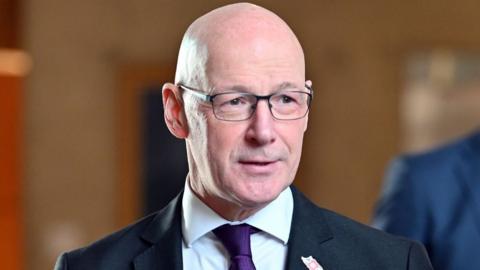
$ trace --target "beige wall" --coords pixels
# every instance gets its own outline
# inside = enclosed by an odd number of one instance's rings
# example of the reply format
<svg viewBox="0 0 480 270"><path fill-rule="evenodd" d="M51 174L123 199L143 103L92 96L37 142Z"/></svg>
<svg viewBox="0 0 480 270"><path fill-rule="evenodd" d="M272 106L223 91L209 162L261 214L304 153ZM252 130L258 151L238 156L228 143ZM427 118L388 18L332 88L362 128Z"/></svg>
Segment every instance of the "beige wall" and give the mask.
<svg viewBox="0 0 480 270"><path fill-rule="evenodd" d="M118 93L115 78L118 67L126 63L156 63L168 65L174 63L180 39L187 25L197 16L228 1L118 0L93 1L26 0L23 6L24 29L22 44L33 55L35 66L27 84L26 99L26 167L25 192L28 269L50 269L59 250L84 244L114 229L116 165L115 103ZM480 28L476 27L480 5L477 0L449 1L430 0L426 1L257 1L287 20L297 33L306 51L308 76L313 80L316 91L305 143L303 160L297 182L298 186L317 203L367 223L380 185L385 163L397 151L401 137L398 108L399 92L402 88L402 59L406 53L420 49L443 47L473 50L480 45Z"/></svg>

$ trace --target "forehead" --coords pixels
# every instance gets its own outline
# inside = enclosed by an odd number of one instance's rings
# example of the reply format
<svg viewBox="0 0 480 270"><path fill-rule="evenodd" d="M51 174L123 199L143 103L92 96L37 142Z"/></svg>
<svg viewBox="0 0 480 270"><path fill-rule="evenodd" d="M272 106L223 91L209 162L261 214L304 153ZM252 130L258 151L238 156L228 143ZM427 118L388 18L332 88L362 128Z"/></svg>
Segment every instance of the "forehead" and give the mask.
<svg viewBox="0 0 480 270"><path fill-rule="evenodd" d="M235 86L241 86L253 90L257 88L262 89L270 89L289 84L289 85L302 86L305 80L305 75L303 53L298 47L284 40L269 39L265 37L254 37L250 40L238 40L235 42L226 42L211 44L209 47L208 59L206 65L206 75L211 88L225 88Z"/></svg>

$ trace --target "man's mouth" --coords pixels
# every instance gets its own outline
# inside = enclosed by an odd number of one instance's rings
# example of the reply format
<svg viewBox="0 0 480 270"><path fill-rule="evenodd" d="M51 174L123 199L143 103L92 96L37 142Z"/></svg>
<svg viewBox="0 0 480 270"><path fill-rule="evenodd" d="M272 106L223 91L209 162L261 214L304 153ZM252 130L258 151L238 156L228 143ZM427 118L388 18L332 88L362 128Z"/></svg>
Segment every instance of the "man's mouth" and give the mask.
<svg viewBox="0 0 480 270"><path fill-rule="evenodd" d="M266 166L271 164L275 162L276 161L240 161L241 164L247 165L262 166Z"/></svg>
<svg viewBox="0 0 480 270"><path fill-rule="evenodd" d="M243 171L251 175L269 175L273 173L278 169L276 164L278 163L278 160L240 160L239 163L241 166Z"/></svg>

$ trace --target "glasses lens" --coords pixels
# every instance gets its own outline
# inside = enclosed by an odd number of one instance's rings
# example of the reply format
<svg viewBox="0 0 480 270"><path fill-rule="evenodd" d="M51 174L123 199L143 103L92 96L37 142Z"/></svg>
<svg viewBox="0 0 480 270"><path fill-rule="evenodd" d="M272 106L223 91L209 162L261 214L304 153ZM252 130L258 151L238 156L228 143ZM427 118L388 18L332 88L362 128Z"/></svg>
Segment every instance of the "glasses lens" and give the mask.
<svg viewBox="0 0 480 270"><path fill-rule="evenodd" d="M291 120L301 118L305 116L308 111L309 107L310 99L310 95L307 93L299 91L287 91L276 94L271 97L270 101L272 108L272 113L275 118L285 120Z"/></svg>
<svg viewBox="0 0 480 270"><path fill-rule="evenodd" d="M213 106L214 112L217 118L224 120L236 121L248 119L250 116L255 106L256 100L255 96L249 94L241 93L225 93L216 95L213 101Z"/></svg>
<svg viewBox="0 0 480 270"><path fill-rule="evenodd" d="M230 121L240 121L250 118L255 109L257 101L257 97L255 95L244 93L223 93L215 95L213 101L212 101L214 113L218 119ZM284 120L292 120L304 117L308 111L311 97L308 93L300 91L284 91L271 96L269 100L272 115L277 119Z"/></svg>

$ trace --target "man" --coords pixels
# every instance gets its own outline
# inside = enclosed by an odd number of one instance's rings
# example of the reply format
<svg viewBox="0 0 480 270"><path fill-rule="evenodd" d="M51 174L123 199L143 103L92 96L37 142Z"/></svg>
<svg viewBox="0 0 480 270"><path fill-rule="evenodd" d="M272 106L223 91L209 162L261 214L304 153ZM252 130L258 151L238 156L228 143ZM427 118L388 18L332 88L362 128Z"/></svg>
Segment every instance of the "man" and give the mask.
<svg viewBox="0 0 480 270"><path fill-rule="evenodd" d="M181 45L174 84L166 83L163 88L163 93L166 124L173 135L186 140L189 171L185 190L163 210L86 248L62 255L57 263L57 269L285 269L413 269L432 269L421 245L380 232L328 211L316 207L298 191L290 187L299 164L304 133L307 127L308 112L312 95L311 82L305 80L304 54L298 40L286 23L273 13L255 5L243 3L222 7L199 18L187 30Z"/></svg>
<svg viewBox="0 0 480 270"><path fill-rule="evenodd" d="M480 193L480 131L443 147L425 153L402 156L394 161L387 175L384 191L377 208L373 224L377 227L391 233L401 235L418 240L425 244L434 268L440 270L480 269Z"/></svg>

